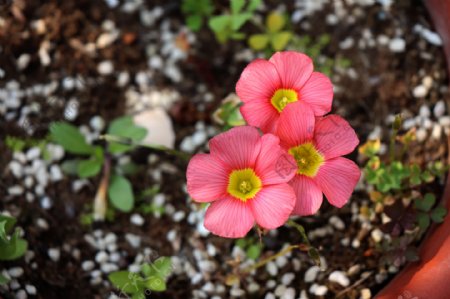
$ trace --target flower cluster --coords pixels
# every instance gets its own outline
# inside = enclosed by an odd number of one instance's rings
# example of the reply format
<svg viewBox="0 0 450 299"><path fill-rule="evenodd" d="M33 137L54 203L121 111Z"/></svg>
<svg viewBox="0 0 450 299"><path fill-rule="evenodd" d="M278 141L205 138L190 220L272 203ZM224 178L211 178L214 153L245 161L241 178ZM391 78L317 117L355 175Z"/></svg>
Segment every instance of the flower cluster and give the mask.
<svg viewBox="0 0 450 299"><path fill-rule="evenodd" d="M348 201L360 176L360 169L353 161L340 157L353 151L360 141L347 121L336 115L323 116L331 111L333 88L330 80L324 75L314 71L311 59L305 55L297 52L288 51L275 53L269 60L258 59L249 64L244 70L236 86L237 94L244 104L241 108L241 113L249 125L237 127L216 136L210 140L210 154L196 154L187 167L187 189L194 201L211 203L205 215L205 228L222 237L235 238L243 237L256 224L265 229L274 229L284 224L291 215L312 215L320 208L324 194L331 204L340 208ZM257 128L263 132L262 137Z"/></svg>

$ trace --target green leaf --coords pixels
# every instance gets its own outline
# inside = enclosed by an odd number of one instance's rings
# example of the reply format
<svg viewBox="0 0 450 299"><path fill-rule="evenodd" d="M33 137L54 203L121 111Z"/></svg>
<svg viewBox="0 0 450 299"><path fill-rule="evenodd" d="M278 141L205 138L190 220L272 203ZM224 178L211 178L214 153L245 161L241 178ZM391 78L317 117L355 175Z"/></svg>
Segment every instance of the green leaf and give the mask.
<svg viewBox="0 0 450 299"><path fill-rule="evenodd" d="M153 268L159 276L164 278L168 276L172 270L172 265L171 258L169 257L160 257L152 264L153 266Z"/></svg>
<svg viewBox="0 0 450 299"><path fill-rule="evenodd" d="M115 136L124 137L130 139L131 141L138 142L144 139L147 135L147 131L145 128L135 125L131 116L125 116L114 120L110 125L108 129L108 134ZM109 152L115 154L122 153L134 148L134 146L121 144L119 143L111 142L109 145Z"/></svg>
<svg viewBox="0 0 450 299"><path fill-rule="evenodd" d="M252 12L257 9L260 5L262 1L263 0L250 0L250 2L247 8L248 13L249 12Z"/></svg>
<svg viewBox="0 0 450 299"><path fill-rule="evenodd" d="M426 212L430 211L431 209L434 205L436 200L435 196L431 193L426 193L423 199L416 199L415 202L415 207L420 210Z"/></svg>
<svg viewBox="0 0 450 299"><path fill-rule="evenodd" d="M417 215L417 219L418 225L421 230L425 230L429 227L430 223L430 216L428 214L424 213L420 213Z"/></svg>
<svg viewBox="0 0 450 299"><path fill-rule="evenodd" d="M237 14L241 11L245 4L245 0L231 0L231 8L232 14Z"/></svg>
<svg viewBox="0 0 450 299"><path fill-rule="evenodd" d="M2 220L4 221L0 221L0 241L7 242L9 242L6 232L6 224L7 224L6 220Z"/></svg>
<svg viewBox="0 0 450 299"><path fill-rule="evenodd" d="M84 136L80 132L77 127L67 123L63 122L57 122L51 124L50 128L50 132L52 140L59 144L68 152L76 154L91 154L93 150L93 147L87 143Z"/></svg>
<svg viewBox="0 0 450 299"><path fill-rule="evenodd" d="M102 165L102 161L99 160L94 158L94 159L83 160L79 161L78 165L77 166L77 173L80 178L86 178L95 176L100 172Z"/></svg>
<svg viewBox="0 0 450 299"><path fill-rule="evenodd" d="M285 17L281 14L276 12L271 12L273 13L270 13L266 20L266 26L268 30L268 32L273 33L279 32L280 30L284 28L286 21Z"/></svg>
<svg viewBox="0 0 450 299"><path fill-rule="evenodd" d="M251 259L256 260L258 259L261 253L261 245L257 244L253 244L247 248L246 253L247 257Z"/></svg>
<svg viewBox="0 0 450 299"><path fill-rule="evenodd" d="M65 160L61 165L61 169L62 169L64 173L71 175L78 175L78 165L80 161L81 160Z"/></svg>
<svg viewBox="0 0 450 299"><path fill-rule="evenodd" d="M444 207L440 206L438 207L436 207L431 213L431 219L436 223L442 223L447 214L447 210Z"/></svg>
<svg viewBox="0 0 450 299"><path fill-rule="evenodd" d="M8 233L11 231L16 223L16 219L13 217L8 216L1 214L0 215L0 221L5 222L5 232Z"/></svg>
<svg viewBox="0 0 450 299"><path fill-rule="evenodd" d="M290 32L285 31L283 32L277 33L272 36L271 39L271 44L274 50L276 51L280 51L285 49L292 36L292 33Z"/></svg>
<svg viewBox="0 0 450 299"><path fill-rule="evenodd" d="M22 256L25 252L27 250L28 244L27 242L19 237L19 231L17 228L15 232L12 236L9 242L10 243L5 243L0 246L0 260L14 260Z"/></svg>
<svg viewBox="0 0 450 299"><path fill-rule="evenodd" d="M252 15L251 13L240 13L242 14L232 15L231 18L231 29L234 31L238 31L247 21L251 19Z"/></svg>
<svg viewBox="0 0 450 299"><path fill-rule="evenodd" d="M138 274L127 271L116 271L118 272L113 272L108 275L108 278L114 286L122 292L129 294L143 293L145 287L144 284L144 279Z"/></svg>
<svg viewBox="0 0 450 299"><path fill-rule="evenodd" d="M255 50L260 50L265 49L269 41L269 37L265 34L255 34L251 36L250 37L248 41L250 47Z"/></svg>
<svg viewBox="0 0 450 299"><path fill-rule="evenodd" d="M202 22L202 17L199 15L191 15L187 17L186 22L187 26L193 31L197 31L201 28Z"/></svg>
<svg viewBox="0 0 450 299"><path fill-rule="evenodd" d="M5 144L11 151L16 152L22 152L23 150L26 146L26 141L22 139L12 136L6 136Z"/></svg>
<svg viewBox="0 0 450 299"><path fill-rule="evenodd" d="M166 290L166 285L165 281L162 277L156 276L150 276L149 278L148 276L146 283L146 287L153 291L160 292L162 292Z"/></svg>
<svg viewBox="0 0 450 299"><path fill-rule="evenodd" d="M9 280L3 275L0 273L0 285L4 285L8 283Z"/></svg>
<svg viewBox="0 0 450 299"><path fill-rule="evenodd" d="M114 175L111 179L109 184L108 193L110 200L114 207L123 212L127 212L131 211L134 206L134 196L130 182L124 177L119 175Z"/></svg>
<svg viewBox="0 0 450 299"><path fill-rule="evenodd" d="M230 26L231 18L231 16L227 15L222 15L220 16L215 16L210 19L208 23L209 27L216 33L224 31Z"/></svg>

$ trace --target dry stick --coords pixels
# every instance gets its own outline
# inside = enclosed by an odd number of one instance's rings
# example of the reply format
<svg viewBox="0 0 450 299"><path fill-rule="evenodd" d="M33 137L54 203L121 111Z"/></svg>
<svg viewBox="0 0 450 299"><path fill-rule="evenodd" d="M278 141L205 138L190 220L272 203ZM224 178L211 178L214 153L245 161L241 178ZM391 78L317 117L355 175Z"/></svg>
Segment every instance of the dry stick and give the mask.
<svg viewBox="0 0 450 299"><path fill-rule="evenodd" d="M107 192L109 185L110 171L111 167L110 162L111 164L110 157L106 156L104 161L102 178L95 197L94 202L94 211L93 213L95 221L104 221L107 209Z"/></svg>
<svg viewBox="0 0 450 299"><path fill-rule="evenodd" d="M373 273L369 273L367 276L360 279L350 286L340 292L336 295L336 298L338 298L359 285L369 278L372 274Z"/></svg>

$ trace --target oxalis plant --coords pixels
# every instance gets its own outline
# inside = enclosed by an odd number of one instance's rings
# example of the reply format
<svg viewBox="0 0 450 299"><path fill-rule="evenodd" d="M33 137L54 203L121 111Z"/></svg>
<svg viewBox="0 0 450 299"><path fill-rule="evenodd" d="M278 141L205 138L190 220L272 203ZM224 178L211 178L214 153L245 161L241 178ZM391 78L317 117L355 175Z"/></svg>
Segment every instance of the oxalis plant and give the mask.
<svg viewBox="0 0 450 299"><path fill-rule="evenodd" d="M336 115L325 115L332 109L333 87L327 76L313 70L312 60L302 53L288 51L275 53L269 60L257 59L244 69L236 86L236 92L243 104L216 113L218 118L233 116L238 108L247 125L236 126L212 138L209 143L210 153L194 155L187 166L187 191L195 202L209 203L205 216L204 226L212 233L225 238L244 238L255 225L260 237L268 231L286 224L299 232L302 240L301 244L294 244L243 269L238 264L226 279L227 285L237 283L242 277L282 255L296 249L307 252L314 261L320 263L319 252L309 242L304 228L291 217L313 215L320 209L324 195L333 206L339 208L347 203L361 175L359 167L352 161L342 157L355 149L359 142L354 130L344 119ZM244 247L249 257L258 258L261 251L250 242L239 241L238 245ZM232 123L224 119L223 123L227 125Z"/></svg>
<svg viewBox="0 0 450 299"><path fill-rule="evenodd" d="M113 208L123 212L128 212L132 210L134 206L135 198L132 186L126 175L133 172L136 167L132 162L125 164L121 164L117 163L117 157L133 150L138 145L133 143L139 143L147 135L147 130L134 124L131 116L126 116L118 118L111 122L107 130L107 135L103 136L106 142L100 143L89 144L77 127L65 122L59 122L53 123L50 127L50 131L52 140L60 145L69 153L73 155L73 159L65 162L62 167L65 172L83 178L95 177L101 173L102 176L94 202L94 209L93 218L97 221L101 221L105 219L107 212L108 204L107 197Z"/></svg>
<svg viewBox="0 0 450 299"><path fill-rule="evenodd" d="M442 223L447 213L445 207L438 202L432 192L435 181L443 178L448 169L441 161L436 161L425 164L420 164L411 160L407 153L416 136L415 130L411 129L403 134L399 134L402 122L401 115L396 115L389 141L388 152L384 155L381 150L381 139L369 140L359 148L359 152L366 161L364 168L364 177L369 187L369 196L373 205L362 207L362 214L369 218L374 218L378 214L384 213L389 220L383 224L380 229L390 237L382 239L381 248L384 258L381 263L392 264L399 267L406 261L417 261L418 257L414 243L421 239L431 223Z"/></svg>
<svg viewBox="0 0 450 299"><path fill-rule="evenodd" d="M1 214L0 215L0 261L8 261L17 259L24 255L27 249L28 245L27 241L22 238L20 230L17 227L14 231L14 226L16 222L16 218ZM0 285L7 283L8 279L0 273Z"/></svg>

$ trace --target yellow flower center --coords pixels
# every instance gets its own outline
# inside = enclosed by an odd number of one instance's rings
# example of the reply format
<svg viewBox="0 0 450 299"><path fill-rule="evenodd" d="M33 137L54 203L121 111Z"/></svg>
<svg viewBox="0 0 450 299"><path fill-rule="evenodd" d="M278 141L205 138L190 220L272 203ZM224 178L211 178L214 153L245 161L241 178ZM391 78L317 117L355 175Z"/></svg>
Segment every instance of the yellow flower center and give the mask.
<svg viewBox="0 0 450 299"><path fill-rule="evenodd" d="M320 167L324 163L324 158L316 149L312 143L308 142L303 144L289 149L289 153L293 156L297 163L298 168L297 173L303 175L310 177L314 177L317 173Z"/></svg>
<svg viewBox="0 0 450 299"><path fill-rule="evenodd" d="M227 191L232 196L245 202L249 199L254 197L260 191L262 187L262 183L260 179L256 174L253 169L249 168L244 169L232 171L229 176L229 181Z"/></svg>
<svg viewBox="0 0 450 299"><path fill-rule="evenodd" d="M278 89L274 94L271 99L271 103L277 110L277 111L281 113L284 108L290 103L292 103L298 101L298 95L296 91L291 89Z"/></svg>

